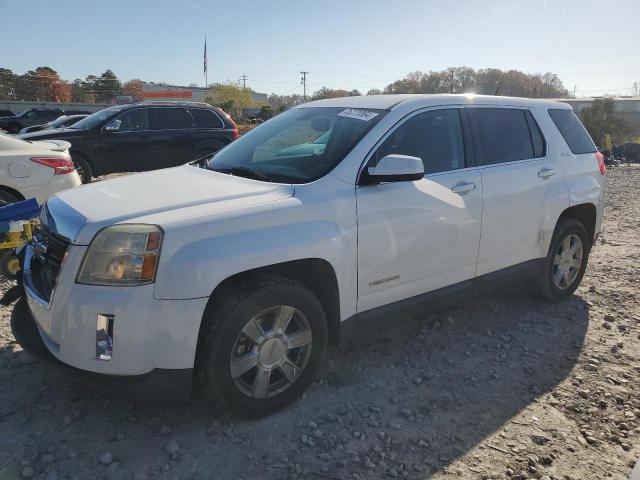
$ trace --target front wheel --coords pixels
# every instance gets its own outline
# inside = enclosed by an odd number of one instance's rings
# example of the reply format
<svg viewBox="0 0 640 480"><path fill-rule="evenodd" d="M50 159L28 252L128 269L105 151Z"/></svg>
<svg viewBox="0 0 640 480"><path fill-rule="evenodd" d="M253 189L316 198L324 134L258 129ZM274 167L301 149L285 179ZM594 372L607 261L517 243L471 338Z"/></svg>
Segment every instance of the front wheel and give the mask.
<svg viewBox="0 0 640 480"><path fill-rule="evenodd" d="M289 404L299 397L314 379L326 350L327 340L327 327L324 311L319 301L307 288L292 280L282 277L266 276L237 287L236 294L226 295L223 303L208 309L200 336L198 356L198 373L206 395L224 410L241 417L254 418L269 414Z"/></svg>
<svg viewBox="0 0 640 480"><path fill-rule="evenodd" d="M551 241L550 249L545 261L539 280L539 287L543 296L551 301L557 302L566 299L578 288L586 270L591 244L587 231L583 224L576 220L568 218L560 218Z"/></svg>

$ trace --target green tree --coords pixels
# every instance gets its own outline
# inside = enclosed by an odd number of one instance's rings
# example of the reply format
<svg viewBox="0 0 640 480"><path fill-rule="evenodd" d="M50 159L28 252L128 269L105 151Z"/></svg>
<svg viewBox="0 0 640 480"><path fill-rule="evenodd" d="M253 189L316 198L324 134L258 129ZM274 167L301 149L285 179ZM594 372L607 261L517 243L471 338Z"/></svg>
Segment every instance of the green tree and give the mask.
<svg viewBox="0 0 640 480"><path fill-rule="evenodd" d="M261 119L265 121L273 117L276 113L271 105L263 105L260 109L259 116Z"/></svg>
<svg viewBox="0 0 640 480"><path fill-rule="evenodd" d="M251 89L241 87L240 83L228 81L227 82L213 85L204 101L221 108L235 118L242 118L243 109L252 105Z"/></svg>
<svg viewBox="0 0 640 480"><path fill-rule="evenodd" d="M110 103L117 95L121 95L123 91L123 88L121 83L112 70L108 69L104 73L93 82L93 88L97 103Z"/></svg>
<svg viewBox="0 0 640 480"><path fill-rule="evenodd" d="M585 127L597 145L604 146L606 133L611 136L613 143L620 143L624 142L631 131L631 127L626 121L615 114L614 107L614 102L612 98L594 99L591 107L584 110L581 114L582 120Z"/></svg>
<svg viewBox="0 0 640 480"><path fill-rule="evenodd" d="M9 69L4 68L0 68L0 99L7 99L11 100L16 99L16 84L18 76Z"/></svg>

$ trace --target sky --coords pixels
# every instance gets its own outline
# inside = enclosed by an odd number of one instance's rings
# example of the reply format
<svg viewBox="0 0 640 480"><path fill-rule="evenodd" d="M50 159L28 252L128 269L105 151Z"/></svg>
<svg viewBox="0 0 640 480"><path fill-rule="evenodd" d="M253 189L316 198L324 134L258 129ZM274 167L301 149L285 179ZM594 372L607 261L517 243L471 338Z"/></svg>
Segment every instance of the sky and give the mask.
<svg viewBox="0 0 640 480"><path fill-rule="evenodd" d="M215 0L0 0L1 31L0 66L21 73L39 66L50 66L68 81L112 69L123 82L132 78L179 85L204 84L203 51L205 34L207 39L209 83L239 80L246 73L248 86L261 93L302 93L299 71L308 71L307 95L321 87L366 90L383 87L413 71L441 70L451 66L489 67L521 70L528 73L557 72L566 88L580 96L608 94L630 95L633 83L640 80L640 0L410 0Z"/></svg>

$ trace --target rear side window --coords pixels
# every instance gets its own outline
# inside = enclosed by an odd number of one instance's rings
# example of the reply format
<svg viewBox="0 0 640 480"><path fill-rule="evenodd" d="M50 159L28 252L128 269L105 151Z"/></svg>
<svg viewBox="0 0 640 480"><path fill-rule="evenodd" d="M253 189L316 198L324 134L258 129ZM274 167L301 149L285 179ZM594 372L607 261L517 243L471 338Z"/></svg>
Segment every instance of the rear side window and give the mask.
<svg viewBox="0 0 640 480"><path fill-rule="evenodd" d="M530 131L534 152L534 156L537 158L546 156L546 142L542 133L534 117L529 111L525 111L525 113Z"/></svg>
<svg viewBox="0 0 640 480"><path fill-rule="evenodd" d="M149 113L151 128L153 130L185 129L189 129L193 128L193 118L184 108L152 108Z"/></svg>
<svg viewBox="0 0 640 480"><path fill-rule="evenodd" d="M596 147L586 130L572 110L566 109L549 109L548 113L572 152L572 153L577 154L593 153L596 152Z"/></svg>
<svg viewBox="0 0 640 480"><path fill-rule="evenodd" d="M489 165L534 158L534 147L525 111L520 109L494 108L469 108L468 111L475 134L479 156L479 165Z"/></svg>
<svg viewBox="0 0 640 480"><path fill-rule="evenodd" d="M194 120L194 124L196 129L206 129L223 128L224 126L221 120L213 111L205 109L189 109L189 112L192 116Z"/></svg>
<svg viewBox="0 0 640 480"><path fill-rule="evenodd" d="M465 150L460 115L457 110L434 110L413 116L397 128L384 142L377 150L369 166L376 165L378 161L386 155L395 154L414 156L422 159L424 166L425 174L461 169L465 167Z"/></svg>

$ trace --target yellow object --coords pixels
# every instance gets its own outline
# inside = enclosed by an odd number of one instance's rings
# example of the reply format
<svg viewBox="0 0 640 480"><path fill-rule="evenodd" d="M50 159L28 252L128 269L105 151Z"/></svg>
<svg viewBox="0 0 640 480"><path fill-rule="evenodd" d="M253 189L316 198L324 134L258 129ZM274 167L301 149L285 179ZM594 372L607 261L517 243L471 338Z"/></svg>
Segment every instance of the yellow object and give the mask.
<svg viewBox="0 0 640 480"><path fill-rule="evenodd" d="M36 223L37 225L37 220L33 220L29 221L25 221L22 225L22 230L14 232L6 232L7 241L3 242L0 242L0 250L14 249L26 243L30 242L32 238L33 228Z"/></svg>
<svg viewBox="0 0 640 480"><path fill-rule="evenodd" d="M605 134L605 143L606 149L610 152L611 152L613 147L612 143L611 136L610 134Z"/></svg>

